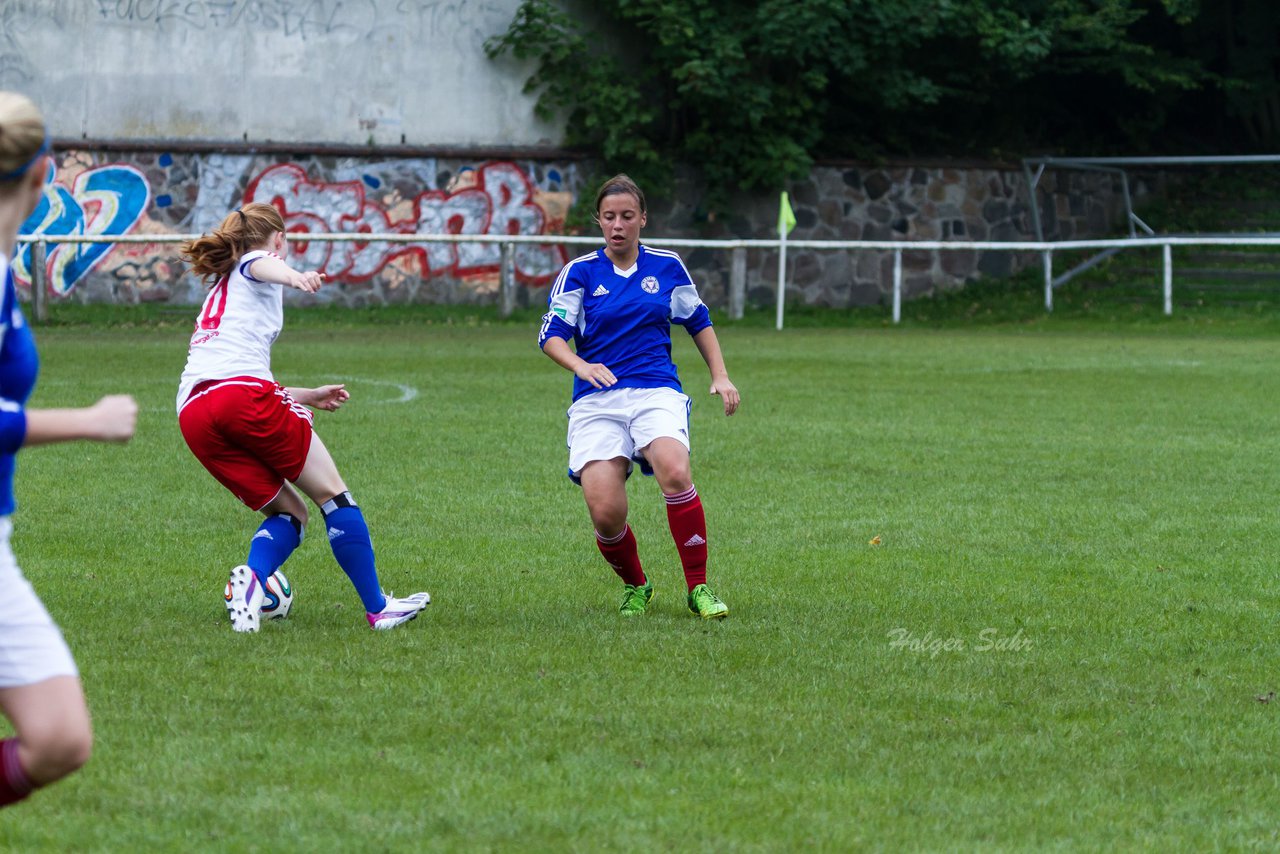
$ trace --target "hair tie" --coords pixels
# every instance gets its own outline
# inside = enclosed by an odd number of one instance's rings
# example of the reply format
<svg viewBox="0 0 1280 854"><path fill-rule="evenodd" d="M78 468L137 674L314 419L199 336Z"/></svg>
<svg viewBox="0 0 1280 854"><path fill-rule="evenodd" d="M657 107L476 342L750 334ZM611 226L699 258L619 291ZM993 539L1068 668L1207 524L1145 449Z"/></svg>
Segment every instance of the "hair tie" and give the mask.
<svg viewBox="0 0 1280 854"><path fill-rule="evenodd" d="M247 230L247 219L243 210L244 209L238 209L237 212L239 215L241 224L243 229Z"/></svg>
<svg viewBox="0 0 1280 854"><path fill-rule="evenodd" d="M0 173L0 182L9 182L20 178L37 162L44 156L47 155L50 149L50 140L46 129L41 146L26 162L16 169L9 172Z"/></svg>

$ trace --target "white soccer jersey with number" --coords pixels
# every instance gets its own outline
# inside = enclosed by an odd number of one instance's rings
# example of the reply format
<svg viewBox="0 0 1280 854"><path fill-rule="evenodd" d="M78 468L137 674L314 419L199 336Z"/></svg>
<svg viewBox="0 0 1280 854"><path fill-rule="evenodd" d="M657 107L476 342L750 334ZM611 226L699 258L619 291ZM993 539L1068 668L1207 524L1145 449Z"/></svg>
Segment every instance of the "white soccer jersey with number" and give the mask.
<svg viewBox="0 0 1280 854"><path fill-rule="evenodd" d="M283 326L283 286L254 279L248 270L252 262L264 256L279 257L265 250L256 250L243 256L229 274L212 287L201 308L190 343L187 362L180 381L176 407L180 410L194 386L203 381L242 376L273 380L270 365L270 351Z"/></svg>

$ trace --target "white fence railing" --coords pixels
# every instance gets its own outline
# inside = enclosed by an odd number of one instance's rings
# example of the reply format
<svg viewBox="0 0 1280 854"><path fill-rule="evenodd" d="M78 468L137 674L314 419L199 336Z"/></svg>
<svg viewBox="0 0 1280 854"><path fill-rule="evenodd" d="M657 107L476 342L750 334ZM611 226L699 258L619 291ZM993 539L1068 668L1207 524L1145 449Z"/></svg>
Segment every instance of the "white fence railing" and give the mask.
<svg viewBox="0 0 1280 854"><path fill-rule="evenodd" d="M903 291L902 253L909 251L989 251L1039 253L1043 270L1045 311L1053 310L1053 253L1074 250L1112 250L1162 248L1162 291L1164 315L1173 314L1173 246L1231 246L1280 247L1280 236L1200 236L1159 236L1090 240L997 242L993 241L905 241L745 239L713 240L677 238L646 238L645 243L653 246L720 249L733 252L729 288L729 317L736 319L743 315L746 278L746 249L781 250L785 248L821 251L893 251L892 322L900 322ZM297 233L290 238L300 242L316 241L419 244L458 243L495 243L501 246L499 312L507 317L515 308L514 247L519 244L601 246L599 237L551 235L420 234L387 233ZM46 318L43 279L48 244L75 243L182 243L201 235L187 234L61 235L19 235L19 241L32 244L33 312L38 321ZM785 288L785 270L779 269L777 328L782 329Z"/></svg>

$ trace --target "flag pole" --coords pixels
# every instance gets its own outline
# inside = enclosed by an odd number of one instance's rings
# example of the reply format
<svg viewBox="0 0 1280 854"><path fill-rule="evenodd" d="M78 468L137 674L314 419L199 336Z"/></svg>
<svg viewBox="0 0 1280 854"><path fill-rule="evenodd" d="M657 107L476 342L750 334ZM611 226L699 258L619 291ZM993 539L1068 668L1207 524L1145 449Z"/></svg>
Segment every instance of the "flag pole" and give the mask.
<svg viewBox="0 0 1280 854"><path fill-rule="evenodd" d="M783 326L785 291L786 250L786 229L780 225L779 230L779 260L777 284L776 311L776 330L782 330Z"/></svg>
<svg viewBox="0 0 1280 854"><path fill-rule="evenodd" d="M779 248L779 259L777 289L776 324L776 329L781 330L783 325L786 279L786 244L787 234L797 223L786 191L782 191L780 195L780 204L778 222Z"/></svg>

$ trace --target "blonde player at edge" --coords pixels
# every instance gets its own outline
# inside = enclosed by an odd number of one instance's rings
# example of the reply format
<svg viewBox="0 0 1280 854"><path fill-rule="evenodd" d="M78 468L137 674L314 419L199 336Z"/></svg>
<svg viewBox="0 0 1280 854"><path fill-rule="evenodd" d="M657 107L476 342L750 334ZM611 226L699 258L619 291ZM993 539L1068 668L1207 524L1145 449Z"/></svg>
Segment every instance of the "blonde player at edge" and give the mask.
<svg viewBox="0 0 1280 854"><path fill-rule="evenodd" d="M4 291L0 308L0 710L13 726L15 736L0 740L0 809L24 799L33 791L73 773L88 761L93 744L91 722L77 668L63 636L16 563L10 544L15 506L13 484L18 450L35 445L78 440L125 442L133 436L138 406L130 395L111 395L84 409L29 409L25 404L36 382L39 362L33 335L18 304L11 262L16 250L19 229L41 200L50 163L48 136L40 110L26 97L12 92L0 92L0 281Z"/></svg>

